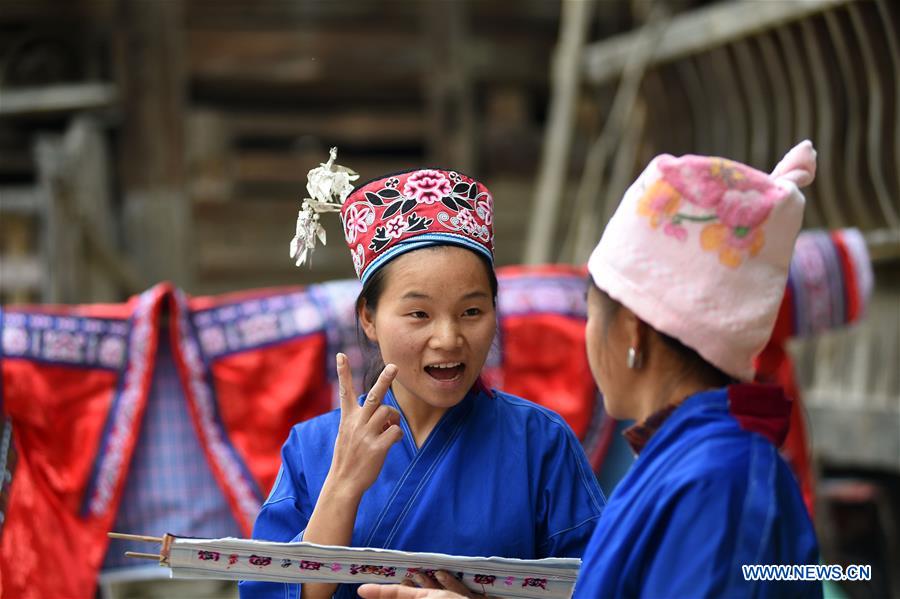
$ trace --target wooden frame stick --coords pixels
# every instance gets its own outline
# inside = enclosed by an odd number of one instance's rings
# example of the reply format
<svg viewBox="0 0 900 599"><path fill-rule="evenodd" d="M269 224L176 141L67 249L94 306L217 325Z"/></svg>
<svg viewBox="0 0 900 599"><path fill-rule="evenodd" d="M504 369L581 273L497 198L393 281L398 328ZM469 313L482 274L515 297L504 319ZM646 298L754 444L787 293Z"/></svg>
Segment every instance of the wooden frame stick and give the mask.
<svg viewBox="0 0 900 599"><path fill-rule="evenodd" d="M163 537L156 537L145 535L139 535L114 532L108 532L108 537L112 539L116 539L136 541L159 543L163 542Z"/></svg>
<svg viewBox="0 0 900 599"><path fill-rule="evenodd" d="M131 558L146 559L155 561L159 562L162 556L157 554L154 554L128 551L124 553L125 556Z"/></svg>
<svg viewBox="0 0 900 599"><path fill-rule="evenodd" d="M145 559L158 561L160 565L168 566L168 561L170 548L176 537L170 534L166 534L162 537L158 537L146 535L139 535L126 533L108 532L107 534L109 538L130 541L157 543L161 544L160 550L159 554L127 551L123 554L130 558Z"/></svg>

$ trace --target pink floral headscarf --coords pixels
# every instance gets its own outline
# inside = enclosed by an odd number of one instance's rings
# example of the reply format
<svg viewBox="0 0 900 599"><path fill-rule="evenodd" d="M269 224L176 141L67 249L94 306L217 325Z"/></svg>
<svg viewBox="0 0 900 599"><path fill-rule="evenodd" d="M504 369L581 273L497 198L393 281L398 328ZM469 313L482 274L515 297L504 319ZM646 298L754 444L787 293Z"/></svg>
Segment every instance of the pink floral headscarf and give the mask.
<svg viewBox="0 0 900 599"><path fill-rule="evenodd" d="M752 358L763 348L771 333L784 290L793 245L801 225L805 199L798 189L811 183L815 175L815 151L810 141L804 141L791 150L770 175L728 159L693 155L656 157L628 190L588 262L594 283L653 327L679 339L723 371L741 380L753 379Z"/></svg>

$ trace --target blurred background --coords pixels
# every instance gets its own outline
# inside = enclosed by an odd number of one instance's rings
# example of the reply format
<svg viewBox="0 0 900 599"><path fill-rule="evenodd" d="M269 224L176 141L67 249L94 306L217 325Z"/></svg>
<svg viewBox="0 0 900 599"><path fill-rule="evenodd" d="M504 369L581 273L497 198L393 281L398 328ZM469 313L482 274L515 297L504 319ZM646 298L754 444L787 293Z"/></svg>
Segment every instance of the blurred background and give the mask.
<svg viewBox="0 0 900 599"><path fill-rule="evenodd" d="M287 250L309 169L326 160L329 146L339 146L339 161L369 178L422 164L455 168L483 180L495 195L497 264L584 263L624 190L651 157L662 152L723 155L767 171L799 140L812 138L819 153L819 176L807 193L807 230L860 229L867 246L876 285L862 322L795 339L788 344L804 396L822 507L817 512L826 563L881 563L885 574L876 585L846 584L844 591L863 598L900 592L900 198L900 6L892 0L108 0L0 0L0 304L120 302L166 279L193 296L353 277L337 218L329 220L329 245L315 251L312 268L295 268Z"/></svg>

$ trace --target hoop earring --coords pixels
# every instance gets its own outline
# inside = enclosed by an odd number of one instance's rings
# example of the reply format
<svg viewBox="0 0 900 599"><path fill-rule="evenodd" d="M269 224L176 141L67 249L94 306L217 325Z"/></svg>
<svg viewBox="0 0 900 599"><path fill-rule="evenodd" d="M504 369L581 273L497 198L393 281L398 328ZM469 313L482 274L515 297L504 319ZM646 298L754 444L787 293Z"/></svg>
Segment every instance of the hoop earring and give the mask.
<svg viewBox="0 0 900 599"><path fill-rule="evenodd" d="M641 355L633 346L628 349L627 360L627 365L629 369L636 369L641 367L642 360Z"/></svg>

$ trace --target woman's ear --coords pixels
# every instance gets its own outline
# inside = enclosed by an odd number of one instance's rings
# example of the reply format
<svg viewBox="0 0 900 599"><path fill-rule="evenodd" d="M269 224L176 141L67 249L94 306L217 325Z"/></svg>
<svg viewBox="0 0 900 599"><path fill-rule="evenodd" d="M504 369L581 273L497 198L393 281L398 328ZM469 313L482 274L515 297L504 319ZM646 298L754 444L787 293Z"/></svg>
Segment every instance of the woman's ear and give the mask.
<svg viewBox="0 0 900 599"><path fill-rule="evenodd" d="M377 334L374 319L374 315L365 303L363 303L358 310L358 318L363 331L368 339L373 343L377 344Z"/></svg>
<svg viewBox="0 0 900 599"><path fill-rule="evenodd" d="M646 353L648 349L647 342L648 326L630 310L624 306L620 311L624 324L625 338L631 348L642 354Z"/></svg>

